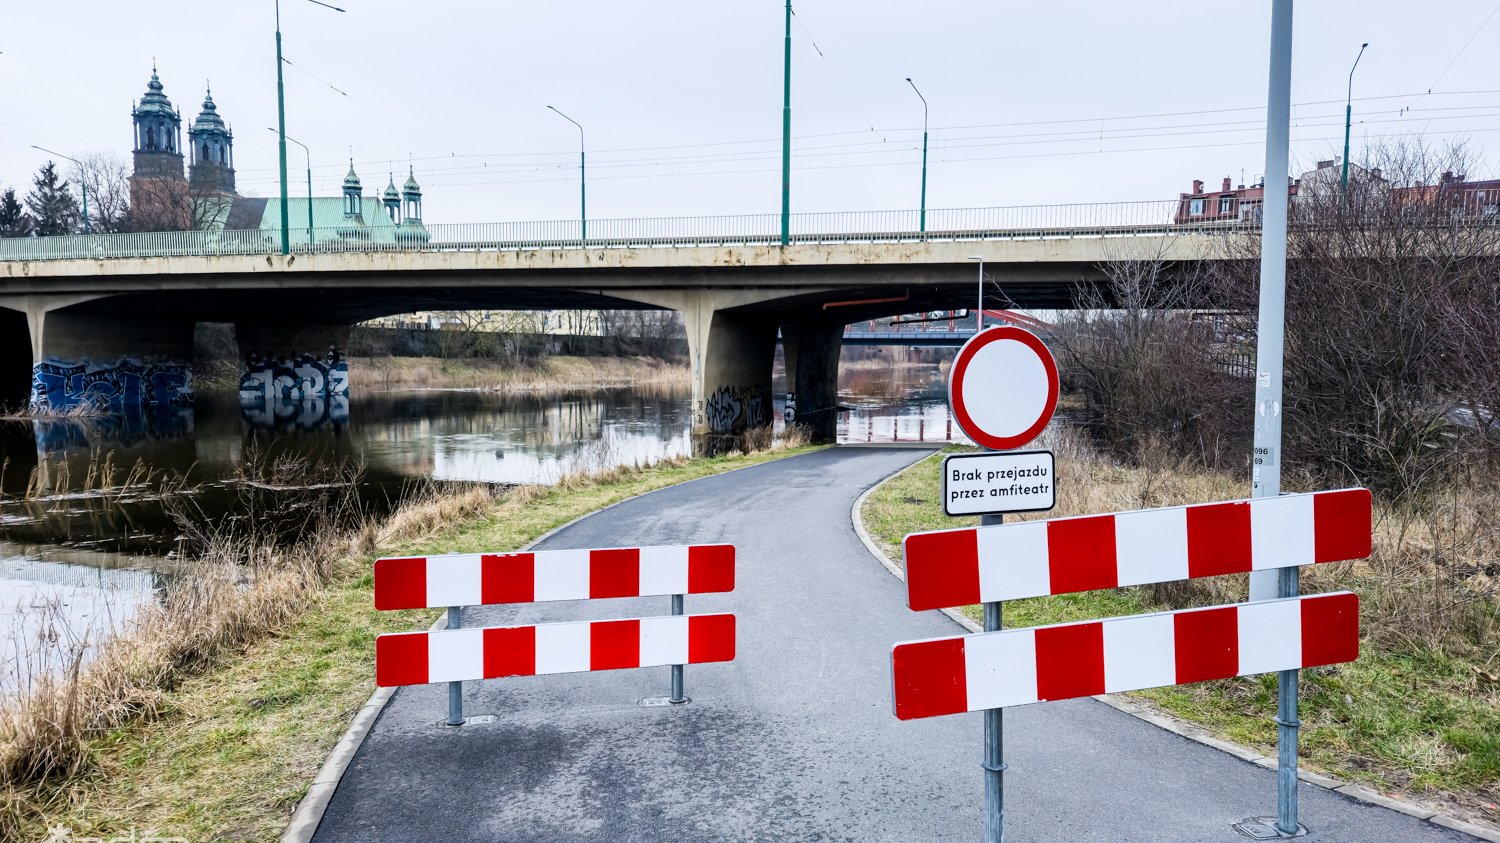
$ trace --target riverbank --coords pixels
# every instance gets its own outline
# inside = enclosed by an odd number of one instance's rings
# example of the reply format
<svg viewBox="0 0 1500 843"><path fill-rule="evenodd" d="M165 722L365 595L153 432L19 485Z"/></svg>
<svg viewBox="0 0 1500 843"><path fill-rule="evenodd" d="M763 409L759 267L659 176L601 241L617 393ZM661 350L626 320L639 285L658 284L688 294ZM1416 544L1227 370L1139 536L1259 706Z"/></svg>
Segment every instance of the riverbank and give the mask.
<svg viewBox="0 0 1500 843"><path fill-rule="evenodd" d="M1500 663L1500 615L1484 567L1495 558L1492 540L1476 540L1472 520L1488 518L1494 505L1455 497L1451 513L1418 516L1377 505L1372 559L1303 569L1305 593L1350 589L1362 595L1362 643L1361 659L1351 664L1303 671L1300 716L1304 723L1301 747L1304 767L1437 808L1470 821L1500 827ZM1243 478L1197 470L1158 453L1130 466L1108 459L1075 434L1050 432L1058 466L1058 506L1050 513L1012 516L1024 520L1241 498L1248 492ZM1275 674L1137 692L1130 698L1200 726L1215 734L1275 758ZM1247 580L1239 576L1006 602L1006 627L1030 626L1244 600ZM950 518L941 513L940 456L934 456L891 478L867 497L861 515L871 536L892 560L901 560L900 540L909 532L975 525L978 518ZM1459 590L1432 580L1435 565L1471 566L1478 572ZM1423 602L1422 593L1442 590L1441 602ZM968 617L981 618L980 606L966 607ZM1466 594L1468 605L1453 605Z"/></svg>
<svg viewBox="0 0 1500 843"><path fill-rule="evenodd" d="M39 839L59 824L76 835L114 837L134 829L196 840L263 840L276 838L330 749L373 688L373 639L381 632L426 628L438 612L374 612L369 563L378 555L514 549L583 514L650 490L772 459L800 448L708 459L674 460L565 479L550 488L527 486L497 492L475 487L436 495L404 507L388 520L342 536L319 536L312 544L326 549L258 569L248 581L242 565L220 564L206 579L127 635L117 638L71 676L37 683L19 706L0 711L0 839Z"/></svg>
<svg viewBox="0 0 1500 843"><path fill-rule="evenodd" d="M646 385L687 388L690 384L690 371L686 364L647 357L604 357L548 356L520 363L489 358L456 358L379 356L371 357L353 356L348 359L355 388L381 390L418 389L458 389L509 392L538 392L604 389ZM238 389L239 366L233 362L217 361L196 368L194 386L200 392L226 392Z"/></svg>

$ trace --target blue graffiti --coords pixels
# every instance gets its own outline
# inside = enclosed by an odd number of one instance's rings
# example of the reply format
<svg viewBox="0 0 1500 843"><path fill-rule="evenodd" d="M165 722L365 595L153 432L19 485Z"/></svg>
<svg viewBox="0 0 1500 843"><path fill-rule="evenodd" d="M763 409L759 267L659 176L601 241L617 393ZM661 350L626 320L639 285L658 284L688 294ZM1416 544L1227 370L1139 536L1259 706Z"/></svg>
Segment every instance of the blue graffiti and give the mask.
<svg viewBox="0 0 1500 843"><path fill-rule="evenodd" d="M34 364L30 403L33 407L60 410L86 405L117 412L144 407L190 407L193 397L191 368L186 364L174 362L142 362L128 357L109 364L50 360Z"/></svg>
<svg viewBox="0 0 1500 843"><path fill-rule="evenodd" d="M349 391L349 370L347 361L342 360L337 349L331 347L323 361L310 354L294 355L278 360L268 354L265 358L252 352L247 362L246 369L240 380L240 396L242 403L254 404L274 399L294 401L341 396L347 396Z"/></svg>

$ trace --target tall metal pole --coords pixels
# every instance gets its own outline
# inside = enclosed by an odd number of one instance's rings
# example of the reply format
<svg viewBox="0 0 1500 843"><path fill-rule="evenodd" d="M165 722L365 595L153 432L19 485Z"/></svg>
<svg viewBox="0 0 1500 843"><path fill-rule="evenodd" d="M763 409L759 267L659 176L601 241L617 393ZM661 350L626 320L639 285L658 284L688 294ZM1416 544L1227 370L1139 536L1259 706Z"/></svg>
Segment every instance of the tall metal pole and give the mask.
<svg viewBox="0 0 1500 843"><path fill-rule="evenodd" d="M1264 204L1257 345L1252 491L1253 497L1274 497L1280 493L1280 482L1287 234L1289 204L1287 183L1289 143L1293 0L1273 0L1268 94ZM1297 763L1298 741L1297 692L1298 670L1280 671L1278 678L1278 756L1277 831L1285 836L1297 833ZM1251 573L1250 598L1256 600L1298 595L1297 568Z"/></svg>
<svg viewBox="0 0 1500 843"><path fill-rule="evenodd" d="M921 191L919 225L919 233L925 234L925 200L927 181L928 135L928 105L926 100L911 78L905 78L922 101L924 106L924 124L922 154Z"/></svg>
<svg viewBox="0 0 1500 843"><path fill-rule="evenodd" d="M581 219L581 244L586 244L587 237L586 214L586 186L584 130L580 124L553 106L549 105L546 107L577 127L580 133L580 145Z"/></svg>
<svg viewBox="0 0 1500 843"><path fill-rule="evenodd" d="M283 135L284 139L302 147L305 153L307 170L308 206L308 246L312 245L314 241L314 223L313 204L312 183L310 161L310 151L307 145L289 136ZM276 128L269 131L277 132Z"/></svg>
<svg viewBox="0 0 1500 843"><path fill-rule="evenodd" d="M1004 772L1007 767L1003 760L1003 707L984 710L984 761L981 766L984 770L984 797L986 826L985 843L1004 843ZM1002 628L1002 604L997 601L983 603L985 632L999 632ZM1003 523L1003 514L981 515L981 526L997 525Z"/></svg>
<svg viewBox="0 0 1500 843"><path fill-rule="evenodd" d="M983 330L983 320L984 316L983 305L983 295L984 281L983 264L984 258L981 256L969 256L969 260L978 261L979 270L978 279L978 309L976 315L976 333Z"/></svg>
<svg viewBox="0 0 1500 843"><path fill-rule="evenodd" d="M281 251L284 256L290 252L288 193L287 157L285 125L284 89L282 47L282 39L279 20L279 0L275 1L276 26L277 102L278 111L280 198Z"/></svg>
<svg viewBox="0 0 1500 843"><path fill-rule="evenodd" d="M783 137L782 164L782 198L780 242L782 246L788 246L790 237L789 214L791 120L791 29L792 9L791 0L787 0L785 8L784 77Z"/></svg>
<svg viewBox="0 0 1500 843"><path fill-rule="evenodd" d="M1346 123L1342 163L1341 186L1342 193L1347 197L1349 166L1350 142L1350 136L1352 124L1352 78L1364 51L1368 46L1368 41L1362 44L1349 74L1348 91L1346 99Z"/></svg>
<svg viewBox="0 0 1500 843"><path fill-rule="evenodd" d="M277 99L278 115L281 243L281 252L284 256L290 252L289 225L287 152L286 147L282 41L279 18L279 0L275 0L276 18ZM344 9L319 0L307 0L317 5L342 13Z"/></svg>

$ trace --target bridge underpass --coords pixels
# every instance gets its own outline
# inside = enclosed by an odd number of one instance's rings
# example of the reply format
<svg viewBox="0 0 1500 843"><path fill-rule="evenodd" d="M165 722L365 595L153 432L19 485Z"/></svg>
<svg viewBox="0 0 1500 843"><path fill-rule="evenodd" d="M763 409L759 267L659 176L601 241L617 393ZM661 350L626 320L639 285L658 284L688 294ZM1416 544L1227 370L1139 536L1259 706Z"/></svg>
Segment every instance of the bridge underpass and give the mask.
<svg viewBox="0 0 1500 843"><path fill-rule="evenodd" d="M243 359L294 352L313 362L331 348L346 349L350 326L370 318L423 310L671 308L684 315L692 370L694 434L733 434L771 421L771 370L778 330L784 344L789 383L798 396L799 420L824 437L834 430L838 357L845 325L908 313L971 307L977 291L977 254L985 257L986 298L1001 306L1025 309L1071 309L1080 289L1097 288L1104 278L1100 265L1123 260L1161 260L1173 267L1215 258L1223 233L1170 229L1111 236L1081 234L947 241L806 243L787 246L700 246L374 252L145 256L50 260L0 260L0 303L13 327L24 316L29 338L30 391L33 401L59 405L97 397L158 403L178 400L191 359L194 323L234 322ZM0 376L13 394L22 368L22 344L0 347Z"/></svg>

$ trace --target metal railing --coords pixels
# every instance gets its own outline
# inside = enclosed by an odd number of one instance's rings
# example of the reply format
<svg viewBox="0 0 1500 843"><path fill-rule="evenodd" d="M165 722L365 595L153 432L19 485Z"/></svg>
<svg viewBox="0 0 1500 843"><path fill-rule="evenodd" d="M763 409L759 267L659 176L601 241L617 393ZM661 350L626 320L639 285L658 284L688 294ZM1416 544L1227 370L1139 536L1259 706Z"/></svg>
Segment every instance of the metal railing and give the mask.
<svg viewBox="0 0 1500 843"><path fill-rule="evenodd" d="M496 251L780 245L780 216L773 214L590 220L588 240L582 241L577 220L434 225L419 227L386 225L290 230L291 252L296 255L389 252ZM791 243L798 244L886 243L1118 237L1199 233L1258 228L1258 223L1233 221L1196 224L1174 224L1179 200L1141 202L927 210L927 232L919 232L919 211L816 212L791 215ZM280 253L280 229L201 231L74 235L0 239L0 261L35 261L235 255L271 255Z"/></svg>

